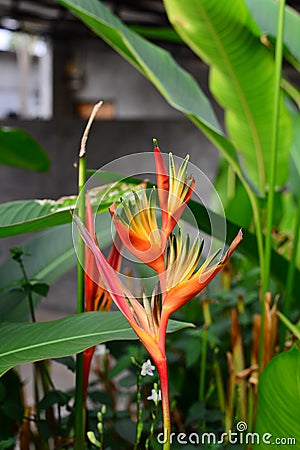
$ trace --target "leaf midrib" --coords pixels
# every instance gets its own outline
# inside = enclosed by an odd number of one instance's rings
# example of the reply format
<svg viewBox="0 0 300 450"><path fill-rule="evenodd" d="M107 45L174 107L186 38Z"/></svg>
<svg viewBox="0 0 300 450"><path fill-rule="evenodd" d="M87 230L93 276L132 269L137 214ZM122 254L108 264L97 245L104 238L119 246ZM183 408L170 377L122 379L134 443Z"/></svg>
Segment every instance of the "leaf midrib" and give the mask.
<svg viewBox="0 0 300 450"><path fill-rule="evenodd" d="M260 140L255 125L254 119L243 92L238 79L233 69L229 59L223 45L216 32L211 20L199 2L198 5L200 12L204 17L206 21L212 35L215 41L217 47L226 65L232 80L238 92L243 107L247 118L248 118L249 122L248 122L251 130L254 142L259 176L262 192L264 192L265 188L265 172L263 159L262 154L262 148Z"/></svg>
<svg viewBox="0 0 300 450"><path fill-rule="evenodd" d="M72 340L79 340L90 337L97 336L101 337L101 335L112 334L110 335L131 331L131 328L127 327L129 328L124 328L116 330L111 330L103 332L98 332L90 333L78 336L72 336L50 341L45 341L41 343L23 347L17 350L18 351L12 350L2 353L0 353L0 358L13 354L17 355L25 351L34 349L54 344L58 344L62 342L66 342Z"/></svg>

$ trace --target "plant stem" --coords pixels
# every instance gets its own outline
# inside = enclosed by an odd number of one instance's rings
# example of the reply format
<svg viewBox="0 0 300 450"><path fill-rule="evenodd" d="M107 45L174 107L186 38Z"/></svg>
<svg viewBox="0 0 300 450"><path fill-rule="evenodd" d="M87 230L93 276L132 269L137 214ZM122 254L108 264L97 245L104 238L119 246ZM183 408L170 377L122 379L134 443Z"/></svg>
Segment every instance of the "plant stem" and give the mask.
<svg viewBox="0 0 300 450"><path fill-rule="evenodd" d="M288 269L287 282L285 297L283 307L283 314L287 317L289 317L291 299L294 281L295 270L297 253L298 249L299 241L300 215L300 197L299 195L297 212L294 227L294 231L293 236L294 236L292 253L291 258ZM282 322L280 325L280 350L282 351L284 347L285 337L285 333L286 327Z"/></svg>
<svg viewBox="0 0 300 450"><path fill-rule="evenodd" d="M208 300L204 300L202 304L203 313L204 317L204 323L202 337L201 353L200 368L199 391L199 396L198 394L199 401L204 401L205 380L207 361L208 336L208 329L211 324L211 319Z"/></svg>
<svg viewBox="0 0 300 450"><path fill-rule="evenodd" d="M281 82L281 86L282 88L286 93L297 105L300 110L300 93L298 89L294 86L287 80L283 78L282 78Z"/></svg>
<svg viewBox="0 0 300 450"><path fill-rule="evenodd" d="M83 396L83 353L77 354L76 365L76 377L75 400L75 450L84 450L85 432L85 422L86 418L85 407ZM79 234L78 239L78 256L77 279L77 313L81 313L84 312L84 269L81 264L84 264L84 243ZM85 219L85 196L84 187L86 179L86 163L85 152L79 159L78 188L79 193L78 206L78 216L84 224Z"/></svg>
<svg viewBox="0 0 300 450"><path fill-rule="evenodd" d="M202 340L201 351L200 366L200 370L199 391L199 396L198 394L199 401L204 401L205 380L206 370L207 353L208 339L208 328L206 324L205 323L203 327Z"/></svg>
<svg viewBox="0 0 300 450"><path fill-rule="evenodd" d="M252 432L253 432L254 426L254 422L255 410L254 406L255 402L255 387L253 384L249 384L251 385L248 388L248 410L247 423L248 427L247 431Z"/></svg>
<svg viewBox="0 0 300 450"><path fill-rule="evenodd" d="M220 411L225 413L226 405L225 395L222 377L222 373L221 368L219 363L216 358L213 364L213 370L215 375L216 385L218 395L219 405Z"/></svg>
<svg viewBox="0 0 300 450"><path fill-rule="evenodd" d="M77 354L76 365L76 376L75 399L75 437L74 450L84 450L85 434L86 410L84 398L83 387L84 372L83 363L83 353ZM78 216L82 223L85 223L85 194L86 172L86 144L92 123L97 113L103 102L99 102L94 107L82 137L79 155L78 176ZM77 313L82 313L85 309L85 305L84 301L85 297L84 292L85 285L84 270L84 260L85 246L83 241L78 234L78 242L77 287Z"/></svg>
<svg viewBox="0 0 300 450"><path fill-rule="evenodd" d="M36 322L36 321L33 298L31 289L30 288L30 281L27 274L22 257L22 254L20 254L18 258L15 258L15 259L18 263L25 281L26 285L28 288L28 297L30 312L32 322Z"/></svg>
<svg viewBox="0 0 300 450"><path fill-rule="evenodd" d="M141 390L141 385L142 379L141 370L139 366L137 373L137 413L136 434L134 447L134 450L138 450L140 445L140 441L142 433L143 427L142 417L141 398L142 397Z"/></svg>
<svg viewBox="0 0 300 450"><path fill-rule="evenodd" d="M264 283L262 289L262 317L260 339L259 367L263 361L263 348L264 326L264 308L265 296L269 288L270 278L271 255L272 245L272 237L273 219L276 177L277 162L278 146L278 131L280 107L280 91L282 67L282 52L283 42L284 16L285 0L279 0L278 20L277 31L277 37L275 51L275 68L274 91L274 108L271 139L271 161L268 196L267 201L267 219L265 243L265 270Z"/></svg>
<svg viewBox="0 0 300 450"><path fill-rule="evenodd" d="M170 408L169 397L168 376L167 359L165 358L157 361L156 364L158 371L160 380L160 384L162 399L162 405L163 427L164 439L163 450L170 450L170 443L171 425Z"/></svg>

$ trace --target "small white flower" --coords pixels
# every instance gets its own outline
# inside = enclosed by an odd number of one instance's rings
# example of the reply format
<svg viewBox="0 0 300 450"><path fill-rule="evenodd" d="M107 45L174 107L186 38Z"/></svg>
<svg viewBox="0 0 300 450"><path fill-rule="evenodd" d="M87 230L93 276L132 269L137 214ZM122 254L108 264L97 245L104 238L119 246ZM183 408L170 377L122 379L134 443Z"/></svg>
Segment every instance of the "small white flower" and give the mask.
<svg viewBox="0 0 300 450"><path fill-rule="evenodd" d="M97 345L95 349L94 356L103 356L109 353L109 349L107 349L105 344L100 344L98 345Z"/></svg>
<svg viewBox="0 0 300 450"><path fill-rule="evenodd" d="M152 389L151 394L151 395L147 397L147 400L151 400L157 405L158 402L161 401L161 390L159 390L158 393L156 389Z"/></svg>
<svg viewBox="0 0 300 450"><path fill-rule="evenodd" d="M147 360L147 361L143 363L141 370L141 375L144 376L148 375L153 376L153 370L155 370L155 366L152 365L150 359Z"/></svg>

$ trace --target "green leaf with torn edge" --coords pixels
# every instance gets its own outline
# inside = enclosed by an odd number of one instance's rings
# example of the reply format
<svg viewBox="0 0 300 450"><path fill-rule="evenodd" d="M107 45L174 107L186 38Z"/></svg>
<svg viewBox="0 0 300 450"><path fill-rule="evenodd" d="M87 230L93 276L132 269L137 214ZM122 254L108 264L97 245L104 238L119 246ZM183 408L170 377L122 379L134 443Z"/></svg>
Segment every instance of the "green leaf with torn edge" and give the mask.
<svg viewBox="0 0 300 450"><path fill-rule="evenodd" d="M71 216L70 211L74 211L77 200L77 196L71 196L67 197L63 197L57 200L22 200L5 203L0 205L0 238L39 230L71 222ZM139 190L141 186L121 182L102 186L89 190L92 204L98 208L98 213L103 212L108 210L112 203L120 201L120 197L125 197L129 191L135 190Z"/></svg>

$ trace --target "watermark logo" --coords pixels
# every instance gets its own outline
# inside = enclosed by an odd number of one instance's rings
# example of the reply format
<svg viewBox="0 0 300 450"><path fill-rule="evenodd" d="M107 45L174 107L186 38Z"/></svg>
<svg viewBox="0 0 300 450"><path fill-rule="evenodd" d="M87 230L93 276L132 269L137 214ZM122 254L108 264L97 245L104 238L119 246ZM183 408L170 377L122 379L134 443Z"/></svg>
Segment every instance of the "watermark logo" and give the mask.
<svg viewBox="0 0 300 450"><path fill-rule="evenodd" d="M257 444L289 446L297 446L296 439L293 437L279 437L267 432L262 434L255 432L247 432L248 428L247 423L243 421L239 421L236 425L235 431L230 430L219 435L213 432L196 433L196 432L188 433L171 433L169 438L170 444L188 445L211 445L209 444L218 445L224 444L239 445L252 445ZM165 430L157 435L157 440L159 444L164 444L167 442L168 438L167 430Z"/></svg>

